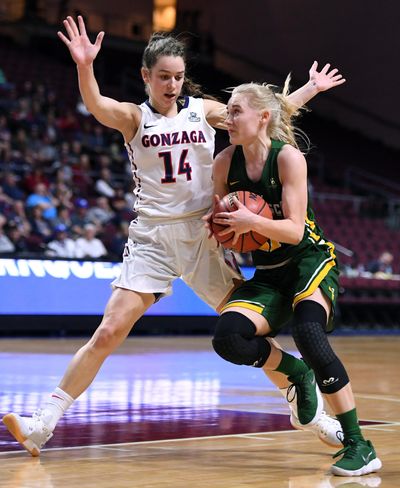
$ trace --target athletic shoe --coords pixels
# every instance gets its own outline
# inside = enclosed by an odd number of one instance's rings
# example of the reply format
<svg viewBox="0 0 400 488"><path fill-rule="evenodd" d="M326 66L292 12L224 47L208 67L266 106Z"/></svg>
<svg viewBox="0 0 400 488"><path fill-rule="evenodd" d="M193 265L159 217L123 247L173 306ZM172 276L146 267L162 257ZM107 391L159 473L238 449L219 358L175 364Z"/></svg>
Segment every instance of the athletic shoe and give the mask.
<svg viewBox="0 0 400 488"><path fill-rule="evenodd" d="M344 441L345 447L338 452L333 456L334 458L342 455L342 458L332 465L331 470L334 475L341 476L362 476L379 470L382 466L380 459L376 457L376 454L374 448L369 440L359 439L349 439Z"/></svg>
<svg viewBox="0 0 400 488"><path fill-rule="evenodd" d="M53 435L52 431L47 426L45 422L45 418L43 411L39 410L30 418L22 417L14 413L10 413L4 416L2 420L9 431L14 437L31 455L35 457L40 455L40 450L44 445Z"/></svg>
<svg viewBox="0 0 400 488"><path fill-rule="evenodd" d="M320 391L317 385L314 373L312 369L310 369L305 373L294 376L289 376L288 380L292 383L287 390L287 400L290 404L292 402L294 410L299 421L303 426L307 426L315 424L321 416L323 409L323 399ZM296 405L294 406L293 401L296 400ZM295 394L293 395L293 390L295 390Z"/></svg>
<svg viewBox="0 0 400 488"><path fill-rule="evenodd" d="M323 410L318 420L314 424L306 426L302 425L293 411L292 410L290 417L291 424L295 429L309 431L313 432L324 443L332 447L343 447L343 435L342 428L338 420L330 416Z"/></svg>

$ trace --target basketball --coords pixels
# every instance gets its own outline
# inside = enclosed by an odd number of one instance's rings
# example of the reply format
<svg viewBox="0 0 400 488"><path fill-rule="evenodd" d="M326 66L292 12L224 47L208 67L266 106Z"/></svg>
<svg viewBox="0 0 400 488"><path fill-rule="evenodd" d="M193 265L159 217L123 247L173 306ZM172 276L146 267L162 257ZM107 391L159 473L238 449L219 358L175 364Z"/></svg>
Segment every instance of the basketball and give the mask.
<svg viewBox="0 0 400 488"><path fill-rule="evenodd" d="M272 213L267 202L259 195L248 191L237 191L228 194L216 205L213 212L213 216L218 213L223 212L232 212L238 210L232 197L235 197L252 212L266 218L272 219ZM256 250L266 242L269 238L253 231L250 231L239 236L238 240L234 246L232 244L234 234L233 232L227 235L219 236L218 232L222 231L226 226L214 223L212 217L211 222L211 227L215 237L222 246L226 248L232 249L238 252L248 252Z"/></svg>

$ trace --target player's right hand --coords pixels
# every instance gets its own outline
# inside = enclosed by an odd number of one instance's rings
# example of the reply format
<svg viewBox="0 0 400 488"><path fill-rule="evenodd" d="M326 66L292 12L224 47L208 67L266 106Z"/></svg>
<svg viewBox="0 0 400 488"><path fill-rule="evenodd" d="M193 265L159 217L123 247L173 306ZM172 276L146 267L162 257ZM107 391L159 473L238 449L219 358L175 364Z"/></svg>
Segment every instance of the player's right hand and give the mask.
<svg viewBox="0 0 400 488"><path fill-rule="evenodd" d="M57 33L60 38L68 48L74 61L78 65L90 65L96 57L101 47L101 44L104 37L104 32L102 31L98 34L95 43L91 43L87 35L85 25L82 16L78 16L78 26L72 17L70 15L62 22L67 32L67 36L60 31Z"/></svg>

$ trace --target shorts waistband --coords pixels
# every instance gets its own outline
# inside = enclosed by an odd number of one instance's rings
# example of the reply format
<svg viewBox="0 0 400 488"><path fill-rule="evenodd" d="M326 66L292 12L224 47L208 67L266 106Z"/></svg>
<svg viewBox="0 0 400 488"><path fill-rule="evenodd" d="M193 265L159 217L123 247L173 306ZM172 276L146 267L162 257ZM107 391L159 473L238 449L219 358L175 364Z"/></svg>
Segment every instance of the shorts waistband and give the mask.
<svg viewBox="0 0 400 488"><path fill-rule="evenodd" d="M201 221L202 216L207 215L208 209L202 210L181 216L156 217L152 217L144 216L139 213L136 219L137 223L143 223L147 225L160 225L182 223L192 221Z"/></svg>
<svg viewBox="0 0 400 488"><path fill-rule="evenodd" d="M260 265L256 266L256 269L259 270L266 270L278 268L283 266L290 262L292 258L289 258L285 260L279 263L278 263L271 265Z"/></svg>

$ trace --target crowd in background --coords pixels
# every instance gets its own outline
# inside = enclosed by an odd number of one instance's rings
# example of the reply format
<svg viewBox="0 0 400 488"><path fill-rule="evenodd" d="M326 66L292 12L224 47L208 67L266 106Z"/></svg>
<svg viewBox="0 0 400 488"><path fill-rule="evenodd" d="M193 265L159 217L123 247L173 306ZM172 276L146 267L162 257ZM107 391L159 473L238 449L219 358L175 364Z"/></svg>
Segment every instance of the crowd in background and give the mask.
<svg viewBox="0 0 400 488"><path fill-rule="evenodd" d="M21 87L15 86L3 76L0 80L0 255L16 257L88 258L120 260L127 237L129 221L134 217L133 207L134 199L130 165L120 135L96 123L79 100L75 107L70 101L62 100L49 84L26 82Z"/></svg>
<svg viewBox="0 0 400 488"><path fill-rule="evenodd" d="M65 100L57 94L53 87L44 83L34 83L28 80L18 87L9 81L0 68L0 257L6 257L88 259L99 259L120 261L128 234L129 223L135 216L133 210L134 198L130 164L120 134L101 125L89 114L81 100ZM378 277L390 277L393 273L384 262L375 270L369 263L350 268L350 276L368 273ZM239 265L251 265L251 254L236 254Z"/></svg>

